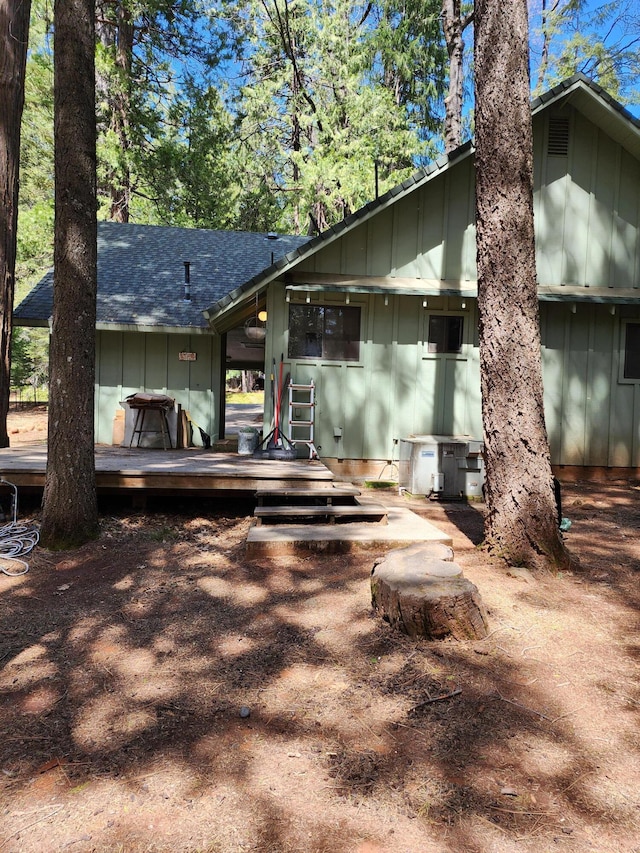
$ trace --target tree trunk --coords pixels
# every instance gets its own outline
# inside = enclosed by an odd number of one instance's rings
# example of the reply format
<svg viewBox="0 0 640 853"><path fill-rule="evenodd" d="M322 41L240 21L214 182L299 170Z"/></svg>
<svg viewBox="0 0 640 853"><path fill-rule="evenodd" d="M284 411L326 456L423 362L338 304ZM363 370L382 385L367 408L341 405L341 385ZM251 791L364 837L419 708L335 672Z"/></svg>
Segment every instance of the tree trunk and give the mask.
<svg viewBox="0 0 640 853"><path fill-rule="evenodd" d="M92 0L56 0L54 10L55 45L54 54L55 210L54 259L54 300L50 358L50 392L48 430L48 455L41 534L42 543L49 548L62 548L82 544L97 535L98 523L95 481L94 438L95 333L97 273L96 164L95 77L94 69L95 41L94 5Z"/></svg>
<svg viewBox="0 0 640 853"><path fill-rule="evenodd" d="M372 607L392 626L413 637L425 637L431 639L440 639L450 636L458 640L482 639L487 635L487 615L477 588L463 576L461 568L453 562L451 549L443 545L437 546L420 544L390 551L385 557L376 561L371 574Z"/></svg>
<svg viewBox="0 0 640 853"><path fill-rule="evenodd" d="M463 35L468 26L472 23L474 16L472 12L463 17L461 7L461 0L442 0L442 11L441 16L442 26L449 62L449 89L444 101L445 105L445 148L448 154L462 145L462 121L464 66L464 46Z"/></svg>
<svg viewBox="0 0 640 853"><path fill-rule="evenodd" d="M569 559L558 531L549 449L544 418L540 339L533 222L533 192L532 137L528 64L528 25L526 0L506 4L496 0L477 0L475 7L475 50L476 204L480 366L485 450L487 515L484 535L490 548L515 564L556 568L567 565Z"/></svg>
<svg viewBox="0 0 640 853"><path fill-rule="evenodd" d="M0 447L8 447L7 417L10 399L12 318L15 284L19 179L20 137L21 121L24 102L24 87L31 0L0 0L0 115L2 119L0 123Z"/></svg>
<svg viewBox="0 0 640 853"><path fill-rule="evenodd" d="M116 87L112 105L112 128L119 142L122 154L120 168L112 174L110 218L114 221L127 223L129 219L131 188L131 176L129 156L131 146L130 135L131 83L134 31L134 27L128 7L124 2L120 2L117 7Z"/></svg>
<svg viewBox="0 0 640 853"><path fill-rule="evenodd" d="M444 101L445 105L445 149L448 153L459 147L462 142L463 69L463 31L460 0L443 0L442 7L442 25L449 61L449 89Z"/></svg>

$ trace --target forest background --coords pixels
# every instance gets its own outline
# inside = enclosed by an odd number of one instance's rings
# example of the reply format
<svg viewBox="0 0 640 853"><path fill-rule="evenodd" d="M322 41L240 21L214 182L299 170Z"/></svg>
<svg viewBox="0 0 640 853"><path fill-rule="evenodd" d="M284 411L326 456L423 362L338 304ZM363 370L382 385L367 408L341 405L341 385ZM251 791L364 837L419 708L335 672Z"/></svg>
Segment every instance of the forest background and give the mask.
<svg viewBox="0 0 640 853"><path fill-rule="evenodd" d="M460 31L462 92L459 141L473 136L473 73L471 54L473 7L453 0L384 0L375 3L349 0L165 0L98 0L96 59L99 218L158 225L301 234L317 234L397 184L445 151L446 106L453 74L451 40L446 40L443 25L453 13ZM637 79L640 68L640 15L634 0L602 4L587 0L534 0L530 3L531 75L533 95L580 70L628 106L638 103ZM53 61L52 6L45 0L33 0L22 133L16 295L18 302L52 264L54 201L53 176ZM36 388L47 383L47 331L16 328L13 336L12 385Z"/></svg>

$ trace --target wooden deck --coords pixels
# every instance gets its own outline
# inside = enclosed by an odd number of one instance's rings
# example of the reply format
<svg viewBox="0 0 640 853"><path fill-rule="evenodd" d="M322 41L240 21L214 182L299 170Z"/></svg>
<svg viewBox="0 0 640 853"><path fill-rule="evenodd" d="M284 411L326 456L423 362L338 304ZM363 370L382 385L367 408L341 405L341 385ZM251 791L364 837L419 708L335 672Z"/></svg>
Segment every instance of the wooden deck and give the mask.
<svg viewBox="0 0 640 853"><path fill-rule="evenodd" d="M320 461L303 459L288 461L261 459L197 448L182 450L131 449L113 446L97 446L95 456L97 490L103 494L131 490L165 494L188 491L211 495L227 492L255 492L259 487L288 488L309 484L332 483L333 475ZM44 488L47 450L45 445L33 445L0 450L0 476L22 489L37 491Z"/></svg>

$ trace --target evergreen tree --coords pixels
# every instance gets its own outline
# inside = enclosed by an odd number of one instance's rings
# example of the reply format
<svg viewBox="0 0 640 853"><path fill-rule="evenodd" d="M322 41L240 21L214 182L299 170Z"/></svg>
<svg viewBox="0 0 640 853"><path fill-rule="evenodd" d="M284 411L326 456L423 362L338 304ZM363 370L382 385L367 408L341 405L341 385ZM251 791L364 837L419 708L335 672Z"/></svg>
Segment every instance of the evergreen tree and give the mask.
<svg viewBox="0 0 640 853"><path fill-rule="evenodd" d="M0 448L9 446L7 420L10 392L12 320L15 280L17 237L20 152L20 135L24 101L25 73L30 13L30 0L0 0L0 246Z"/></svg>
<svg viewBox="0 0 640 853"><path fill-rule="evenodd" d="M517 0L507 5L498 0L475 0L475 41L476 213L480 365L486 473L486 541L490 548L513 564L558 569L569 563L559 532L543 404L542 372L533 221L533 142L528 63L528 25L526 0Z"/></svg>
<svg viewBox="0 0 640 853"><path fill-rule="evenodd" d="M442 0L442 24L449 62L448 68L449 84L448 91L445 101L445 123L444 134L446 151L451 152L460 146L463 142L462 131L462 125L464 86L464 33L473 21L473 7L468 4L462 4L461 0Z"/></svg>
<svg viewBox="0 0 640 853"><path fill-rule="evenodd" d="M41 0L35 0L32 7L28 55L25 80L25 119L21 139L20 158L21 170L16 285L17 300L22 299L45 270L52 265L54 204L53 131L53 58L48 39L49 23L46 18L46 10Z"/></svg>
<svg viewBox="0 0 640 853"><path fill-rule="evenodd" d="M203 14L201 6L192 0L147 0L141 5L130 0L99 0L97 11L97 87L99 111L100 151L99 192L108 199L107 218L125 222L129 220L133 196L139 192L143 198L148 197L144 168L148 154L154 152L156 140L164 138L163 124L171 98L185 86L195 94L194 74L185 73L185 68L197 66L197 76L201 83L201 96L206 99L209 88L208 71L226 55L227 32L216 26L214 19Z"/></svg>
<svg viewBox="0 0 640 853"><path fill-rule="evenodd" d="M97 266L95 78L95 22L93 0L56 0L54 11L55 39L54 56L55 169L54 301L50 358L51 381L49 398L47 467L43 503L41 541L49 548L63 548L81 544L97 535L98 527L94 448L94 405Z"/></svg>
<svg viewBox="0 0 640 853"><path fill-rule="evenodd" d="M640 65L640 12L636 0L623 0L594 5L584 0L542 0L539 28L534 44L539 55L536 92L547 89L577 72L581 72L597 82L611 94L625 101L635 101L638 95L636 87Z"/></svg>
<svg viewBox="0 0 640 853"><path fill-rule="evenodd" d="M244 182L254 196L264 187L279 199L278 207L264 206L271 215L280 211L279 227L298 232L319 232L370 200L375 192L377 162L380 192L401 180L413 170L419 157L427 154L423 120L412 121L413 114L425 116L429 100L425 94L439 73L419 87L401 62L399 4L379 5L373 15L372 4L333 0L254 0L233 7L244 28L247 47L244 65L246 83L241 89L237 109L239 116L239 160L250 168ZM432 20L431 31L438 29Z"/></svg>
<svg viewBox="0 0 640 853"><path fill-rule="evenodd" d="M232 172L230 153L232 141L232 121L215 89L211 86L206 89L187 81L168 107L163 122L163 133L150 147L139 168L139 191L131 206L137 221L147 219L159 224L220 229L232 228L236 220L240 182Z"/></svg>

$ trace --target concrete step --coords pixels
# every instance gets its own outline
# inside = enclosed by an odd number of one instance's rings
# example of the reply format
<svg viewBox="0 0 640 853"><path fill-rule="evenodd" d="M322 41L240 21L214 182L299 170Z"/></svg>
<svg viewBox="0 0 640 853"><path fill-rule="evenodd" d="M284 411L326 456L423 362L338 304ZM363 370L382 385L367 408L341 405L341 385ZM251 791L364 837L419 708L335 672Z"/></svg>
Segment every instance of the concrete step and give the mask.
<svg viewBox="0 0 640 853"><path fill-rule="evenodd" d="M330 505L349 499L353 504L353 499L361 494L358 488L350 484L330 485L332 484L321 484L303 487L279 488L261 487L256 490L256 498L258 506L264 506L272 502L281 506L286 504L305 505L312 501L326 505Z"/></svg>
<svg viewBox="0 0 640 853"><path fill-rule="evenodd" d="M289 521L297 523L306 520L312 521L319 518L327 521L331 524L335 523L338 519L342 521L348 520L353 522L374 520L382 524L387 524L387 511L385 507L373 504L362 505L356 502L348 505L303 506L297 505L263 506L256 507L254 514L259 526L266 520L276 523L281 523Z"/></svg>
<svg viewBox="0 0 640 853"><path fill-rule="evenodd" d="M254 523L249 530L246 547L247 558L254 559L288 556L312 553L347 553L357 548L371 551L373 560L380 552L418 542L442 543L451 546L452 539L426 520L403 507L388 506L388 524L363 523L347 524L340 523L286 524L270 523L262 525Z"/></svg>

